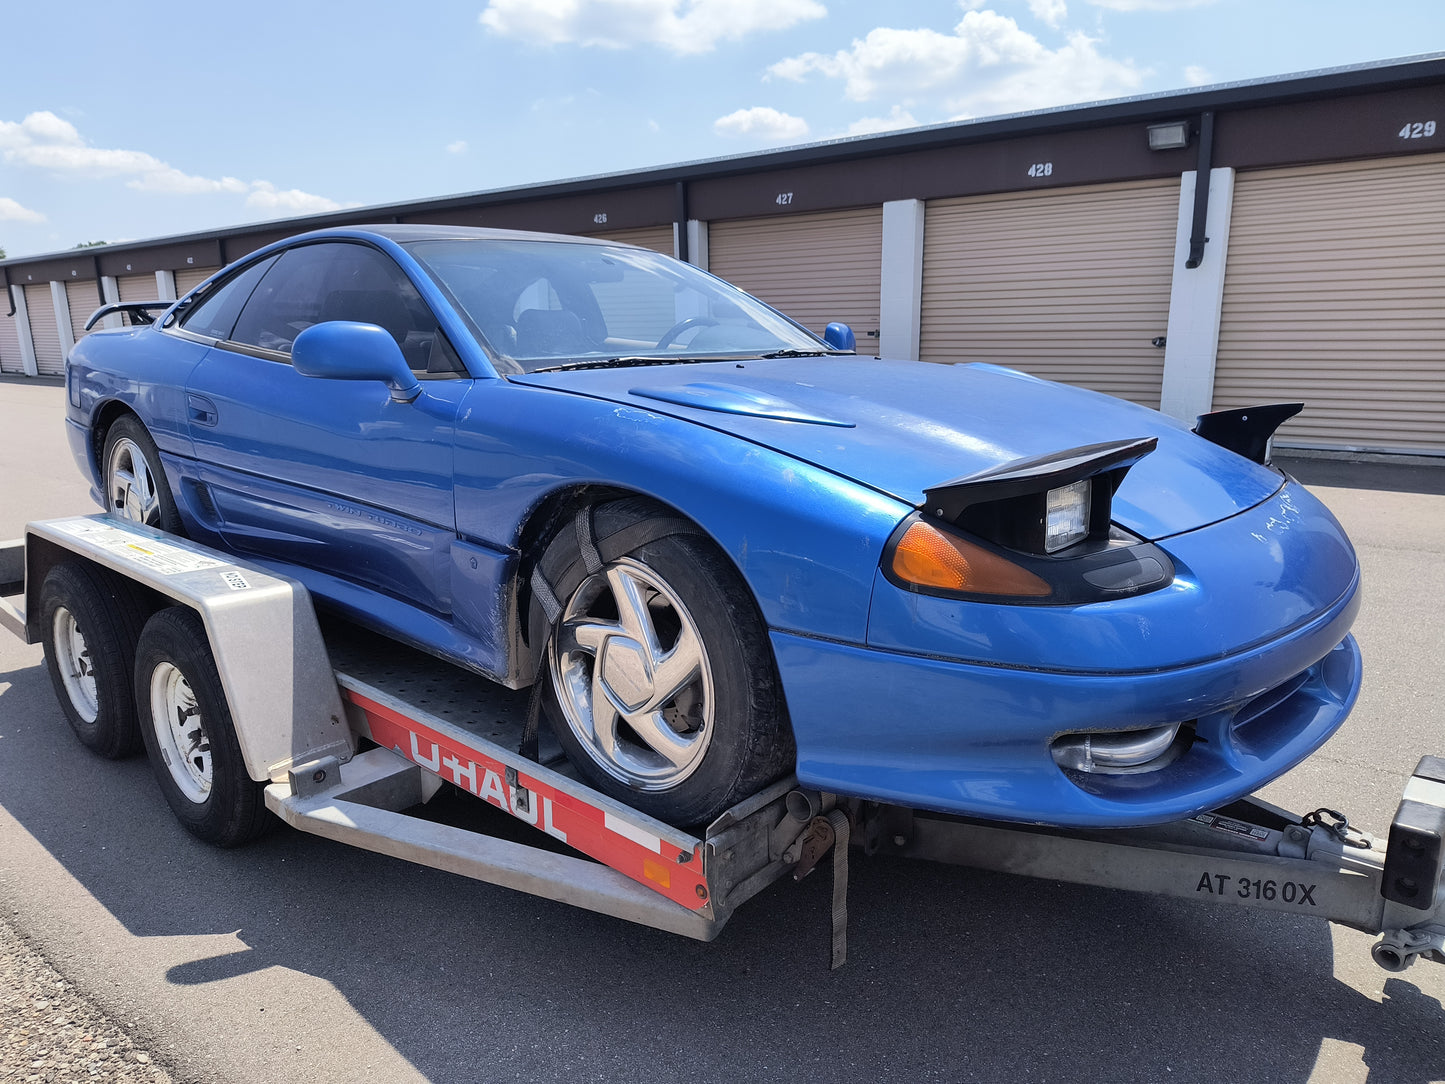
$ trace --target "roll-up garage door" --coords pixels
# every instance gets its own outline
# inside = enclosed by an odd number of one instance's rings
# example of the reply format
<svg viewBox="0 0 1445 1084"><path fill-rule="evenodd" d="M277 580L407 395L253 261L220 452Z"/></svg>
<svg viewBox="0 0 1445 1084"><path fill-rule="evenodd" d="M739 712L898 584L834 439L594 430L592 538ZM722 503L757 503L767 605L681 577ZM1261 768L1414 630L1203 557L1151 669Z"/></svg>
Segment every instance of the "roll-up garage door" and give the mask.
<svg viewBox="0 0 1445 1084"><path fill-rule="evenodd" d="M71 322L72 340L77 343L87 333L84 329L85 324L91 315L102 303L97 292L97 284L93 281L86 282L76 281L66 283L67 298ZM104 326L102 322L97 327Z"/></svg>
<svg viewBox="0 0 1445 1084"><path fill-rule="evenodd" d="M24 287L28 315L37 363L38 372L43 375L64 375L64 351L59 337L54 305L49 284L32 284Z"/></svg>
<svg viewBox="0 0 1445 1084"><path fill-rule="evenodd" d="M0 373L23 373L24 369L19 337L19 323L16 317L7 315L11 306L10 300L4 288L0 286Z"/></svg>
<svg viewBox="0 0 1445 1084"><path fill-rule="evenodd" d="M1166 334L1180 185L1175 179L930 201L926 210L920 357L935 362L992 362L1158 407L1165 352L1150 341Z"/></svg>
<svg viewBox="0 0 1445 1084"><path fill-rule="evenodd" d="M839 321L849 324L855 333L860 353L876 353L880 308L882 231L882 206L861 209L709 223L708 265L711 272L755 295L821 336L828 322Z"/></svg>
<svg viewBox="0 0 1445 1084"><path fill-rule="evenodd" d="M1445 451L1445 233L1445 154L1243 173L1236 180L1216 370L1215 409L1278 401L1304 401L1307 409L1280 429L1279 442L1323 447Z"/></svg>
<svg viewBox="0 0 1445 1084"><path fill-rule="evenodd" d="M587 235L600 239L611 240L647 248L670 256L674 254L674 230L671 224L656 226L594 233Z"/></svg>
<svg viewBox="0 0 1445 1084"><path fill-rule="evenodd" d="M192 269L175 270L174 275L177 297L183 297L190 291L216 272L220 268Z"/></svg>
<svg viewBox="0 0 1445 1084"><path fill-rule="evenodd" d="M119 299L123 302L149 301L159 299L157 281L153 273L142 273L132 275L118 276L117 281Z"/></svg>

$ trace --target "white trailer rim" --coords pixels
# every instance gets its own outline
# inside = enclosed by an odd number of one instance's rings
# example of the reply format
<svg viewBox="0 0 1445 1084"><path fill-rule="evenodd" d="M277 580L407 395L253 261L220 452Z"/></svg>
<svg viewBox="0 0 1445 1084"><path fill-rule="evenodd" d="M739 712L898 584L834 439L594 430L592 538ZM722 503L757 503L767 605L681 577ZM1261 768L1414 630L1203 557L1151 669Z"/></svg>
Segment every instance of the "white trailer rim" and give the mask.
<svg viewBox="0 0 1445 1084"><path fill-rule="evenodd" d="M182 671L171 663L161 662L152 672L150 684L150 718L161 756L178 788L187 799L199 805L209 799L212 783L212 760L209 736L193 690Z"/></svg>
<svg viewBox="0 0 1445 1084"><path fill-rule="evenodd" d="M85 637L74 616L66 607L56 607L53 621L52 638L57 662L65 690L72 706L84 722L93 724L99 716L99 703L95 675L90 653Z"/></svg>

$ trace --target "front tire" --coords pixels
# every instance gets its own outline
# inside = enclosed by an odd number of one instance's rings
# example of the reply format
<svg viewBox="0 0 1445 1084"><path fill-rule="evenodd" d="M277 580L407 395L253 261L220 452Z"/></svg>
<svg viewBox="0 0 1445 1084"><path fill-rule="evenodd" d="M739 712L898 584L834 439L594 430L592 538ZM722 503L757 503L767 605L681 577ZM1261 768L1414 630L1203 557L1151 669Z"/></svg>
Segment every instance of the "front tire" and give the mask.
<svg viewBox="0 0 1445 1084"><path fill-rule="evenodd" d="M134 692L144 741L155 777L173 812L187 830L202 840L223 847L239 846L264 833L272 823L263 801L264 784L253 781L246 770L223 688L200 616L188 607L175 606L155 613L144 627L136 653Z"/></svg>
<svg viewBox="0 0 1445 1084"><path fill-rule="evenodd" d="M562 604L544 665L550 688L544 701L552 728L570 761L601 790L656 818L684 827L705 822L793 768L794 749L779 684L762 620L743 581L725 558L695 527L637 499L600 506L593 517L598 559L589 571L576 530L563 530L546 550L540 569Z"/></svg>
<svg viewBox="0 0 1445 1084"><path fill-rule="evenodd" d="M154 441L141 422L131 414L117 418L107 431L102 459L103 491L107 512L118 517L153 527L172 534L183 534L182 524Z"/></svg>

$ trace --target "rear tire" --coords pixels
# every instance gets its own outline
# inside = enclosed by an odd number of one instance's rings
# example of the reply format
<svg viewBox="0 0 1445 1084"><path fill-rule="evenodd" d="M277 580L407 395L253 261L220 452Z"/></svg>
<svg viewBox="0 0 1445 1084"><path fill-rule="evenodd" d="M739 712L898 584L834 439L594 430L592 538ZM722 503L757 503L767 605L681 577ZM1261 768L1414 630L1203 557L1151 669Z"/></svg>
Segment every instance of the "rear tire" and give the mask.
<svg viewBox="0 0 1445 1084"><path fill-rule="evenodd" d="M116 419L107 430L102 461L103 494L107 512L120 518L150 526L172 534L184 534L182 524L164 470L158 449L144 425L133 415L126 414Z"/></svg>
<svg viewBox="0 0 1445 1084"><path fill-rule="evenodd" d="M540 568L562 605L545 660L545 707L553 730L571 762L599 789L658 819L683 827L704 823L794 768L794 745L765 628L747 586L723 555L692 525L641 500L624 500L597 507L592 520L601 567L589 573L575 529L564 528L546 549Z"/></svg>
<svg viewBox="0 0 1445 1084"><path fill-rule="evenodd" d="M200 616L188 607L175 606L155 613L145 626L137 648L134 685L140 728L154 773L170 807L185 828L198 838L221 847L237 847L263 834L274 822L264 805L264 784L251 780L246 770L223 688Z"/></svg>
<svg viewBox="0 0 1445 1084"><path fill-rule="evenodd" d="M131 678L139 635L148 609L145 596L131 581L87 561L71 560L52 567L43 582L38 601L47 668L63 713L79 741L93 752L108 759L120 759L139 750L142 740L137 725Z"/></svg>

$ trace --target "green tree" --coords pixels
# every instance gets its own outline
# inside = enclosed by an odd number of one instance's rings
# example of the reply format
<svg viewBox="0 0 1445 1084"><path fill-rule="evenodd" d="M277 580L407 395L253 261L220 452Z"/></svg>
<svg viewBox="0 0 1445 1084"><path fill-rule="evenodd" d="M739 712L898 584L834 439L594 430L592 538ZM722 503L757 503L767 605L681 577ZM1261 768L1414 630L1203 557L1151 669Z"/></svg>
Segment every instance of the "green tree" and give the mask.
<svg viewBox="0 0 1445 1084"><path fill-rule="evenodd" d="M103 246L109 243L101 239L96 241L92 241L79 243L75 246L76 249L80 249Z"/></svg>

